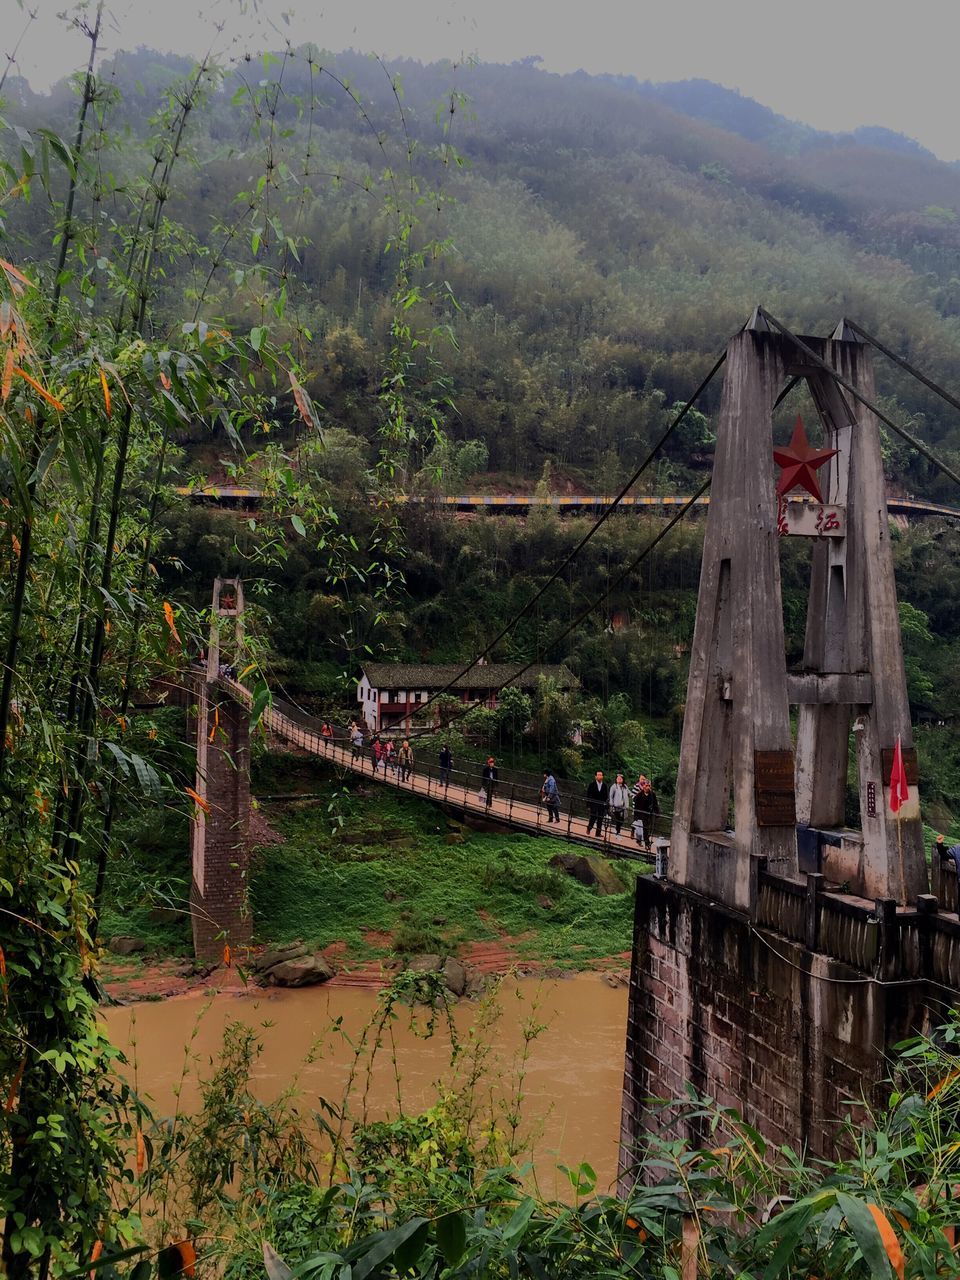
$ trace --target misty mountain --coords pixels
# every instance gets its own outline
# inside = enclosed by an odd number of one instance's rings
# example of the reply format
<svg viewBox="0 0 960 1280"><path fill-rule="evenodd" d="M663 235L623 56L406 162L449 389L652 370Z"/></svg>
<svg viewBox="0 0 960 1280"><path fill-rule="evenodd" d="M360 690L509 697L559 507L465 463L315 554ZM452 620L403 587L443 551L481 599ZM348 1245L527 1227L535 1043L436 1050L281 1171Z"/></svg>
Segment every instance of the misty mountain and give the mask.
<svg viewBox="0 0 960 1280"><path fill-rule="evenodd" d="M739 92L704 79L669 82L641 82L631 77L609 77L614 83L665 104L690 117L705 121L750 140L763 143L776 150L792 154L806 148L855 143L865 146L923 156L935 160L933 153L905 135L877 125L862 126L851 132L827 132L790 119Z"/></svg>

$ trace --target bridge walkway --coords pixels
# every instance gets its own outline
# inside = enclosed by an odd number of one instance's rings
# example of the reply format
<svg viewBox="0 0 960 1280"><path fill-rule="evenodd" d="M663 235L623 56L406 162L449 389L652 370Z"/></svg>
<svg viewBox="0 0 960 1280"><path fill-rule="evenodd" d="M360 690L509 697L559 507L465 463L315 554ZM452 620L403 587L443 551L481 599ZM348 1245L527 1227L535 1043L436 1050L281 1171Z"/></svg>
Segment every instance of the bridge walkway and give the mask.
<svg viewBox="0 0 960 1280"><path fill-rule="evenodd" d="M358 774L380 785L419 796L475 818L532 834L550 836L575 845L586 846L605 857L650 862L654 854L645 851L635 843L628 821L619 836L606 823L600 837L587 833L587 817L574 811L575 806L565 795L561 800L560 824L549 824L546 811L529 789L506 783L496 788L490 806L480 796L476 778L454 771L449 784L441 784L437 767L414 766L407 781L401 778L399 769L389 771L382 765L375 770L368 746L358 758L343 738L327 738L309 726L300 723L269 706L261 717L265 726L282 740L330 763ZM250 706L251 692L238 682L220 675L218 685L242 705Z"/></svg>

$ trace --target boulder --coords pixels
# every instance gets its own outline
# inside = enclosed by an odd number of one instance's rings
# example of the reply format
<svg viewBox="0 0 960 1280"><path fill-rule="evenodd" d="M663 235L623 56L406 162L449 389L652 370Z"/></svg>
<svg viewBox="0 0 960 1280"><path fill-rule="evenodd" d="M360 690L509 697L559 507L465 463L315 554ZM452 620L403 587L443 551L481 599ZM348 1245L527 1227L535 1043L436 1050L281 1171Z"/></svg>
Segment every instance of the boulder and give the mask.
<svg viewBox="0 0 960 1280"><path fill-rule="evenodd" d="M946 832L954 825L954 815L946 805L938 801L924 801L924 816L925 822L936 830Z"/></svg>
<svg viewBox="0 0 960 1280"><path fill-rule="evenodd" d="M450 831L446 834L444 843L449 846L465 844L466 837L462 831Z"/></svg>
<svg viewBox="0 0 960 1280"><path fill-rule="evenodd" d="M296 959L307 954L308 950L307 946L300 940L277 947L268 949L251 960L250 967L254 973L265 973L279 964L286 961Z"/></svg>
<svg viewBox="0 0 960 1280"><path fill-rule="evenodd" d="M621 971L619 972L608 972L601 974L601 981L606 985L612 989L616 989L628 986L629 982L629 975Z"/></svg>
<svg viewBox="0 0 960 1280"><path fill-rule="evenodd" d="M126 935L119 935L110 938L107 944L108 950L117 955L126 956L146 951L148 945L141 939Z"/></svg>
<svg viewBox="0 0 960 1280"><path fill-rule="evenodd" d="M475 968L467 966L465 970L466 975L464 995L470 998L476 998L482 995L488 986L488 976Z"/></svg>
<svg viewBox="0 0 960 1280"><path fill-rule="evenodd" d="M549 895L541 893L537 895L535 899L536 903L541 909L549 911L553 910L556 905L554 901Z"/></svg>
<svg viewBox="0 0 960 1280"><path fill-rule="evenodd" d="M619 894L625 892L625 886L611 865L596 855L562 853L554 856L550 861L549 866L565 871L586 886L595 886L600 896Z"/></svg>
<svg viewBox="0 0 960 1280"><path fill-rule="evenodd" d="M160 906L149 909L148 918L153 923L167 923L176 922L183 918L183 911L180 909L169 907Z"/></svg>
<svg viewBox="0 0 960 1280"><path fill-rule="evenodd" d="M283 961L269 970L268 979L271 984L286 987L299 987L318 984L329 980L334 975L334 970L324 957L319 955L305 955L300 957Z"/></svg>
<svg viewBox="0 0 960 1280"><path fill-rule="evenodd" d="M467 973L464 964L455 957L447 957L443 966L443 973L445 984L449 991L458 996L464 995L467 987Z"/></svg>
<svg viewBox="0 0 960 1280"><path fill-rule="evenodd" d="M409 971L416 972L439 972L443 966L443 959L440 955L432 953L408 957L404 963L404 968Z"/></svg>

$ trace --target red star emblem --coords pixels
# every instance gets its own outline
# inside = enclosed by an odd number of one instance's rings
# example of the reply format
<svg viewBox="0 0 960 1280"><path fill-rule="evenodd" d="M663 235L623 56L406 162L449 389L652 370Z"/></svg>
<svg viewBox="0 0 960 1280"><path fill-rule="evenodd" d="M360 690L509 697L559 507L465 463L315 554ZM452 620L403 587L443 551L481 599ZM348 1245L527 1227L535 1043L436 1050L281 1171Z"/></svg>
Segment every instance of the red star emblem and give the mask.
<svg viewBox="0 0 960 1280"><path fill-rule="evenodd" d="M777 496L783 496L796 488L803 488L818 502L824 501L815 472L839 451L832 449L817 449L812 446L807 437L802 418L798 414L789 446L774 449L774 460L781 469L781 475L777 487Z"/></svg>

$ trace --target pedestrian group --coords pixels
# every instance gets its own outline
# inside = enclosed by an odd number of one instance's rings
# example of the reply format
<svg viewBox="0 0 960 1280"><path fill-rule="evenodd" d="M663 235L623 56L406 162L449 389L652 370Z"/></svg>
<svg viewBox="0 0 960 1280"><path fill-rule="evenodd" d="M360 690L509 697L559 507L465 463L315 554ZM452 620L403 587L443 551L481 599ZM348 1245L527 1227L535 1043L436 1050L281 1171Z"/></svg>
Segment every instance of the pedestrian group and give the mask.
<svg viewBox="0 0 960 1280"><path fill-rule="evenodd" d="M660 808L650 779L641 773L633 787L627 785L623 772L617 773L612 784L607 783L602 770L598 770L584 791L587 809L587 835L594 834L599 838L612 829L615 839L621 839L627 826L636 843L649 850ZM370 741L370 758L374 774L382 769L385 777L388 772L402 781L409 781L414 769L415 753L407 738L397 750L391 738L383 742L378 733ZM544 769L539 799L546 811L548 825L560 824L561 795L553 770ZM499 780L495 757L489 756L482 769L477 801L487 809L492 807ZM444 742L438 754L439 786L448 788L454 767L454 759L449 745ZM350 725L349 736L353 761L362 760L365 742L364 729L354 720ZM333 736L332 728L325 721L320 732L325 739Z"/></svg>

